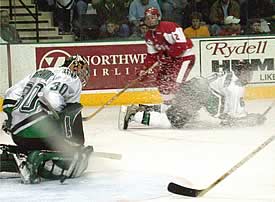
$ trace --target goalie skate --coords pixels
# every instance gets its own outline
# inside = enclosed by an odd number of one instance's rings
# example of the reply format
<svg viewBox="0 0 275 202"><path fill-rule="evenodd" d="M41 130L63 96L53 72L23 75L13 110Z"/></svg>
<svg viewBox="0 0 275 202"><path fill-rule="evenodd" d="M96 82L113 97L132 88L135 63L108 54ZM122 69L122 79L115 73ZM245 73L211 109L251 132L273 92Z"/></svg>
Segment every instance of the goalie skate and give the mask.
<svg viewBox="0 0 275 202"><path fill-rule="evenodd" d="M142 122L140 123L133 121L132 122L134 115L138 112L149 112L153 111L157 112L161 112L161 105L154 105L150 104L150 105L139 104L137 105L125 106L121 106L119 116L119 123L118 125L119 129L124 130L125 130L128 128L130 122L131 124L131 128L141 128L148 127L148 125Z"/></svg>
<svg viewBox="0 0 275 202"><path fill-rule="evenodd" d="M127 130L129 123L130 122L131 122L132 117L138 112L140 107L137 105L133 105L129 106L121 106L119 116L119 126L118 126L120 130Z"/></svg>
<svg viewBox="0 0 275 202"><path fill-rule="evenodd" d="M14 158L19 170L19 173L21 178L21 182L24 184L35 184L40 183L40 177L36 176L38 175L33 175L30 170L30 165L28 165L27 158L24 154L13 154Z"/></svg>

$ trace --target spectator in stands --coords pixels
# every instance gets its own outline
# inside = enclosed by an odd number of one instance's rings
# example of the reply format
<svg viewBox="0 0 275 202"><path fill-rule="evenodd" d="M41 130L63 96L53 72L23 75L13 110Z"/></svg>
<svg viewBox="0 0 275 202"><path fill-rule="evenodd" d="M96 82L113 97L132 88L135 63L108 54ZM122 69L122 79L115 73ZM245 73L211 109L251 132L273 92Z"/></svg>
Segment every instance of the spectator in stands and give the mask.
<svg viewBox="0 0 275 202"><path fill-rule="evenodd" d="M55 12L57 24L59 28L59 33L62 34L70 34L72 30L72 16L73 12L74 0L56 0L56 10Z"/></svg>
<svg viewBox="0 0 275 202"><path fill-rule="evenodd" d="M247 34L255 35L262 34L264 33L261 27L261 20L259 18L256 18L251 20L250 19L248 30L246 31L246 35Z"/></svg>
<svg viewBox="0 0 275 202"><path fill-rule="evenodd" d="M184 31L185 36L188 38L205 37L209 37L210 35L208 28L209 27L205 25L201 25L201 21L202 17L201 13L197 12L193 12L191 15L192 26L186 28Z"/></svg>
<svg viewBox="0 0 275 202"><path fill-rule="evenodd" d="M240 19L237 18L233 16L227 16L224 20L224 25L220 31L219 31L218 35L221 36L236 36L241 34L241 32Z"/></svg>
<svg viewBox="0 0 275 202"><path fill-rule="evenodd" d="M54 11L55 9L55 0L36 0L36 1L38 8L39 11Z"/></svg>
<svg viewBox="0 0 275 202"><path fill-rule="evenodd" d="M127 20L129 5L129 0L124 0L122 4L120 1L121 0L92 0L91 2L96 11L97 16L98 15L102 25L106 23L106 22L109 18L113 18L117 23L122 24L127 24L128 22L128 18Z"/></svg>
<svg viewBox="0 0 275 202"><path fill-rule="evenodd" d="M135 32L137 32L139 25L140 20L144 17L144 11L148 8L153 7L158 9L161 15L161 10L159 5L157 1L155 0L133 0L130 5L129 9L129 13L128 17L133 34Z"/></svg>
<svg viewBox="0 0 275 202"><path fill-rule="evenodd" d="M176 23L181 26L185 25L184 24L184 21L185 15L184 11L188 3L187 4L187 0L162 0L161 8L162 12L162 20L165 21L171 21Z"/></svg>
<svg viewBox="0 0 275 202"><path fill-rule="evenodd" d="M106 31L101 30L99 38L109 39L124 38L129 37L130 33L129 27L124 24L120 25L113 19L111 18L107 20L106 25Z"/></svg>
<svg viewBox="0 0 275 202"><path fill-rule="evenodd" d="M210 10L210 14L209 18L210 22L212 25L210 31L212 36L213 35L217 35L217 34L221 28L221 24L222 26L224 23L224 19L228 16L233 16L239 19L240 17L240 8L239 3L234 0L216 0L213 4Z"/></svg>
<svg viewBox="0 0 275 202"><path fill-rule="evenodd" d="M9 24L10 20L8 11L6 10L0 10L0 35L3 40L9 43L20 43L22 42L16 29L16 28Z"/></svg>
<svg viewBox="0 0 275 202"><path fill-rule="evenodd" d="M248 22L248 29L246 33L249 34L255 34L253 35L262 34L267 34L271 32L271 30L268 24L264 19L254 18L255 19L250 19Z"/></svg>
<svg viewBox="0 0 275 202"><path fill-rule="evenodd" d="M189 2L185 9L184 16L185 14L185 23L184 27L186 27L190 26L192 21L191 16L191 15L193 12L197 12L201 13L202 17L201 20L201 24L209 24L209 20L210 8L208 1L204 0L189 0Z"/></svg>
<svg viewBox="0 0 275 202"><path fill-rule="evenodd" d="M107 32L106 27L106 23L108 19L113 19L113 21L117 24L121 25L123 27L129 27L128 22L127 15L128 17L129 1L131 0L124 0L121 4L121 0L92 0L92 4L95 9L98 16L100 20L101 28L100 26L100 31L101 33L105 33Z"/></svg>
<svg viewBox="0 0 275 202"><path fill-rule="evenodd" d="M212 5L218 0L207 0L208 3L211 9Z"/></svg>
<svg viewBox="0 0 275 202"><path fill-rule="evenodd" d="M245 20L244 21L246 24L247 20L255 18L270 18L274 13L273 6L270 0L250 0L242 3L241 11L241 20Z"/></svg>
<svg viewBox="0 0 275 202"><path fill-rule="evenodd" d="M144 38L147 31L148 31L148 27L145 25L144 20L145 19L141 19L139 25L139 30L138 28L137 32L133 33L129 38L130 39L143 40L146 38Z"/></svg>
<svg viewBox="0 0 275 202"><path fill-rule="evenodd" d="M81 16L85 15L87 12L89 0L75 0L75 4L73 14L73 32L76 33L77 36L79 36L81 20Z"/></svg>

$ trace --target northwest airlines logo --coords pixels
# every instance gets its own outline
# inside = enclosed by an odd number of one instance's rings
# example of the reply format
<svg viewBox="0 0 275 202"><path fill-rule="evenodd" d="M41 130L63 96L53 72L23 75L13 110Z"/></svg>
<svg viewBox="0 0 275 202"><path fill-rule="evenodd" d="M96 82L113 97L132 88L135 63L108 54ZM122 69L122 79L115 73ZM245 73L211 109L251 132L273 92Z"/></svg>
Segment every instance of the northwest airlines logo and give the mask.
<svg viewBox="0 0 275 202"><path fill-rule="evenodd" d="M69 53L63 50L52 50L48 52L41 58L41 59L38 66L39 69L42 68L52 67L61 66L64 62L66 58L72 56Z"/></svg>

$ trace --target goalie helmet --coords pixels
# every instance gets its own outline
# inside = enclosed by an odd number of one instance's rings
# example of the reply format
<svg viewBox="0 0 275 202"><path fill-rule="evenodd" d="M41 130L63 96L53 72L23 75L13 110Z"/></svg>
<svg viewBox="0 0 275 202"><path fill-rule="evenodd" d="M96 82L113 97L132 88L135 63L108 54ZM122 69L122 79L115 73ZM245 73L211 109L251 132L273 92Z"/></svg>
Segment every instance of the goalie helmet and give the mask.
<svg viewBox="0 0 275 202"><path fill-rule="evenodd" d="M234 64L234 66L232 66L232 71L233 69L234 73L244 85L248 84L252 79L253 75L253 71L251 70L251 66L248 62L243 60L239 60L238 63Z"/></svg>
<svg viewBox="0 0 275 202"><path fill-rule="evenodd" d="M83 87L86 86L87 83L90 77L90 68L88 64L88 62L84 57L77 54L77 55L72 56L66 59L63 65L64 67L68 67L72 72L72 74L78 76L81 82Z"/></svg>
<svg viewBox="0 0 275 202"><path fill-rule="evenodd" d="M149 7L151 8L146 9L144 13L144 22L149 29L153 29L156 28L156 27L159 23L161 19L160 13L158 9L153 7Z"/></svg>

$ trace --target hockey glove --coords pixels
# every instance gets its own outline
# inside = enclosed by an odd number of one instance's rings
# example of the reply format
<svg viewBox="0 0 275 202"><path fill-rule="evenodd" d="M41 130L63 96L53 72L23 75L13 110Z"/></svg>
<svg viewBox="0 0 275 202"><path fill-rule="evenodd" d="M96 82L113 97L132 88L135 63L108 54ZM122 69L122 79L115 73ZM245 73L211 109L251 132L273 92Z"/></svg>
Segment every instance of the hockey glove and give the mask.
<svg viewBox="0 0 275 202"><path fill-rule="evenodd" d="M266 118L260 114L252 113L244 117L240 118L235 118L231 117L228 115L223 115L223 117L219 117L222 119L221 124L221 125L225 126L236 127L249 127L258 125L262 125L265 122Z"/></svg>
<svg viewBox="0 0 275 202"><path fill-rule="evenodd" d="M160 56L159 61L161 66L169 66L173 64L174 62L174 58L170 57L163 57L165 56L161 57Z"/></svg>
<svg viewBox="0 0 275 202"><path fill-rule="evenodd" d="M252 125L260 125L264 124L265 120L266 122L266 117L261 114L253 113L249 114L248 114L246 118L251 124Z"/></svg>
<svg viewBox="0 0 275 202"><path fill-rule="evenodd" d="M11 135L11 129L10 131L11 123L9 120L4 120L3 124L2 125L2 130L8 134L9 135Z"/></svg>

